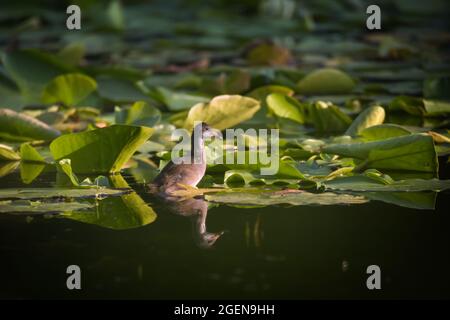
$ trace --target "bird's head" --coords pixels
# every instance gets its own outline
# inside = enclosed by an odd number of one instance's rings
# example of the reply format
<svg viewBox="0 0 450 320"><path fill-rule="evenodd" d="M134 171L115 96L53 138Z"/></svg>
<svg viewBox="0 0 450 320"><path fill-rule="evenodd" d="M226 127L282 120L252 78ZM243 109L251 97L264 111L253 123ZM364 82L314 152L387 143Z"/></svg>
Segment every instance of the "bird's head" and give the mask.
<svg viewBox="0 0 450 320"><path fill-rule="evenodd" d="M199 122L194 128L194 132L201 133L201 135L203 139L213 137L222 138L222 135L220 131L211 127L206 123L204 122Z"/></svg>

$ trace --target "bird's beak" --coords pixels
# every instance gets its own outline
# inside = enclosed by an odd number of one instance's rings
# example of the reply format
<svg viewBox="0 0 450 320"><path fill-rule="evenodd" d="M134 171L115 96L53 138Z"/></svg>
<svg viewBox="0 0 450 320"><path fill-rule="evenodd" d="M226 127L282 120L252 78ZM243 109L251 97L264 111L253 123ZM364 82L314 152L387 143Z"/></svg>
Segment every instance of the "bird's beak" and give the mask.
<svg viewBox="0 0 450 320"><path fill-rule="evenodd" d="M215 129L212 128L207 131L205 136L208 137L215 137L220 139L224 139L223 138L221 131L216 129Z"/></svg>

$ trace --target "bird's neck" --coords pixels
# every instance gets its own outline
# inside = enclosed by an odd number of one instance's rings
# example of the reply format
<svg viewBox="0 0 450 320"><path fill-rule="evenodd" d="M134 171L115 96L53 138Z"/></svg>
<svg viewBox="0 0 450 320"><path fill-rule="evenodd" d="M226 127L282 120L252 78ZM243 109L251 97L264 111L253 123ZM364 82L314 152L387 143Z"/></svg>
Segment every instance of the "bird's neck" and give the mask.
<svg viewBox="0 0 450 320"><path fill-rule="evenodd" d="M200 136L196 136L195 132L191 138L191 157L192 163L199 164L205 164L206 162L206 157L204 149L204 141L202 137Z"/></svg>

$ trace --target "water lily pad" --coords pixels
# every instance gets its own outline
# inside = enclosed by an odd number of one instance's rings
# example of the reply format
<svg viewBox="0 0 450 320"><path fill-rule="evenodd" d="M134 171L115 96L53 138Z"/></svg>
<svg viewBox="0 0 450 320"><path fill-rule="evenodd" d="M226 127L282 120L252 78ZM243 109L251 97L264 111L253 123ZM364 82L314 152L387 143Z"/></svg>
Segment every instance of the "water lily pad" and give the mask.
<svg viewBox="0 0 450 320"><path fill-rule="evenodd" d="M71 159L72 169L77 173L99 173L118 172L138 148L142 144L150 137L154 130L147 127L143 127L123 125L114 125L109 127L79 133L69 134L62 136L51 143L50 148L52 155L56 161L63 159Z"/></svg>
<svg viewBox="0 0 450 320"><path fill-rule="evenodd" d="M267 96L266 101L268 107L277 117L289 119L302 124L304 123L305 117L303 112L303 108L299 102L293 98L288 96L277 93L273 93Z"/></svg>
<svg viewBox="0 0 450 320"><path fill-rule="evenodd" d="M43 202L39 201L19 200L12 201L0 201L0 213L12 213L41 214L56 213L60 213L68 211L74 211L92 208L95 205L85 202L79 202L75 201L69 202Z"/></svg>
<svg viewBox="0 0 450 320"><path fill-rule="evenodd" d="M88 76L77 73L73 73L71 74L66 74L58 76L48 83L43 92L42 97L42 102L47 104L62 103L66 106L75 106L98 88L96 81Z"/></svg>
<svg viewBox="0 0 450 320"><path fill-rule="evenodd" d="M188 131L192 130L195 121L203 121L207 123L212 127L221 130L232 127L242 122L251 118L260 108L260 103L255 99L238 95L222 95L214 98L208 103L201 103L197 104L190 109L186 120L184 126Z"/></svg>
<svg viewBox="0 0 450 320"><path fill-rule="evenodd" d="M7 140L14 141L52 140L60 136L60 132L43 122L25 114L18 113L9 109L0 109L0 137Z"/></svg>
<svg viewBox="0 0 450 320"><path fill-rule="evenodd" d="M320 94L345 94L351 92L355 85L355 83L351 77L342 71L336 69L328 68L322 68L314 71L308 74L302 79L298 82L298 91L303 94L307 95Z"/></svg>
<svg viewBox="0 0 450 320"><path fill-rule="evenodd" d="M385 113L384 109L380 106L371 106L359 114L354 120L350 126L344 134L352 136L360 135L363 130L370 127L378 125L383 123L385 118Z"/></svg>
<svg viewBox="0 0 450 320"><path fill-rule="evenodd" d="M1 144L0 145L0 161L4 161L2 160L9 161L15 161L20 160L20 155L11 147L7 145Z"/></svg>
<svg viewBox="0 0 450 320"><path fill-rule="evenodd" d="M429 172L436 173L438 169L438 164L437 157L432 137L425 134L411 134L411 135L396 137L383 140L359 143L340 144L328 145L322 148L323 152L342 156L355 158L364 161L364 166L368 168L402 170Z"/></svg>
<svg viewBox="0 0 450 320"><path fill-rule="evenodd" d="M285 204L298 206L303 205L332 205L355 204L361 204L367 202L368 200L362 196L358 196L346 194L338 194L329 192L321 193L312 193L300 190L296 190L286 189L288 190L270 191L238 192L224 192L206 195L205 198L210 202L234 205L256 205L260 206L277 205Z"/></svg>

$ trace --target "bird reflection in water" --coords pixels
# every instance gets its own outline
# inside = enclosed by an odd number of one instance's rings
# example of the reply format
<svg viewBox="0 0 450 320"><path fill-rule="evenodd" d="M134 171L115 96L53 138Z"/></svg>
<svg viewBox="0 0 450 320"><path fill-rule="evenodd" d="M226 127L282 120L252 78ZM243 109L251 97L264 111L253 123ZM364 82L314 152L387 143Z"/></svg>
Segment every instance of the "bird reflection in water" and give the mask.
<svg viewBox="0 0 450 320"><path fill-rule="evenodd" d="M171 197L154 195L152 198L152 205L154 208L161 207L164 211L168 211L172 214L188 217L192 223L194 241L197 246L204 249L211 248L215 243L224 233L224 231L216 232L208 232L206 223L208 212L208 202L201 198L193 198L185 199L178 197Z"/></svg>

